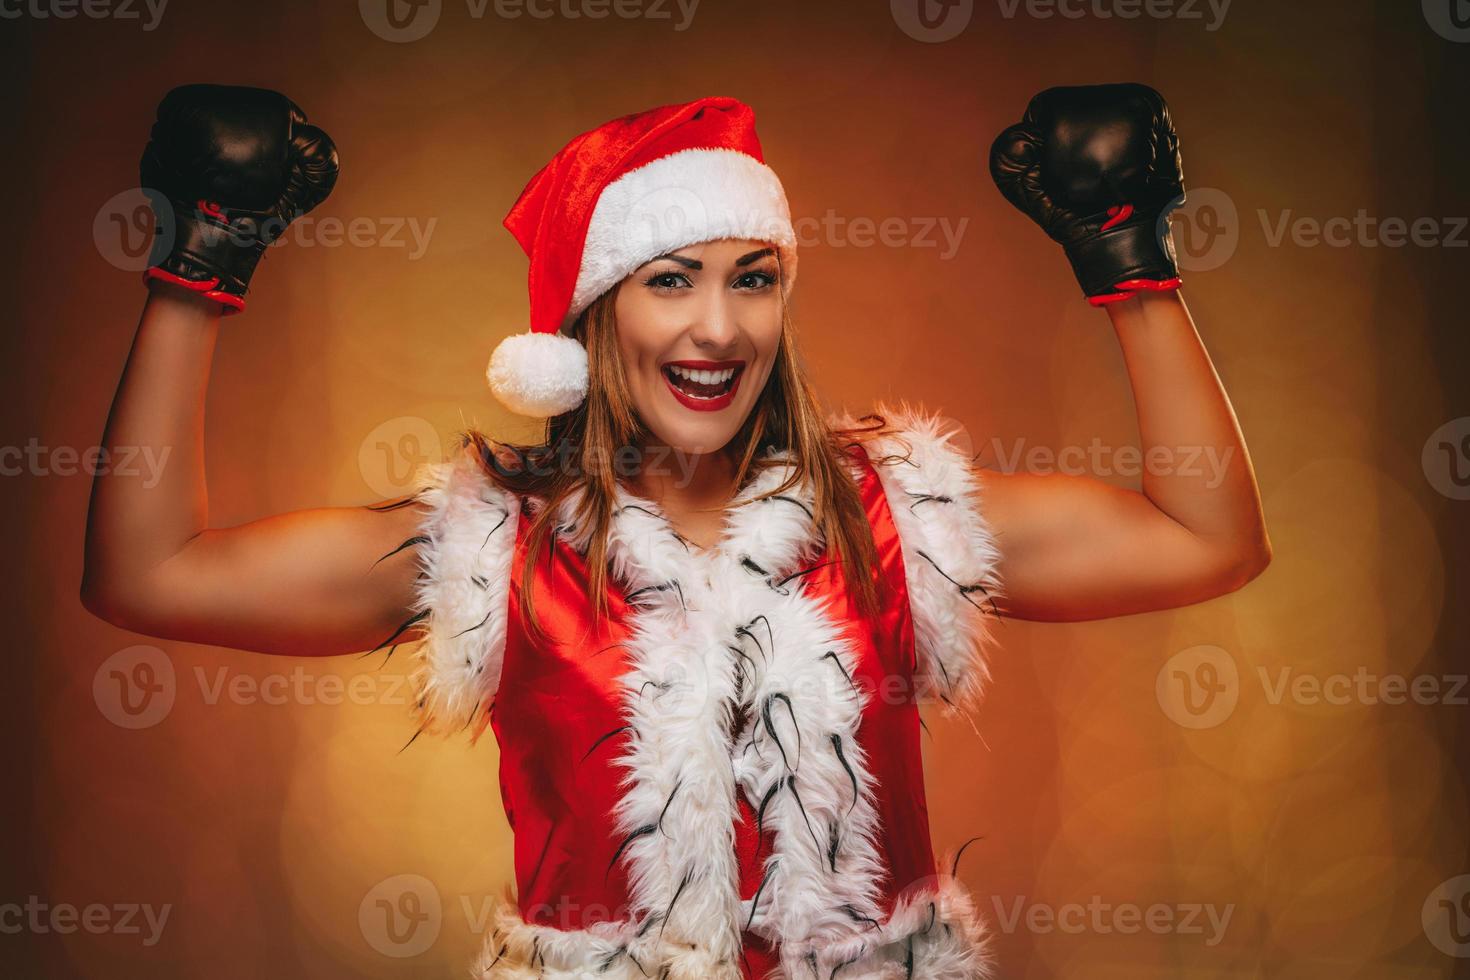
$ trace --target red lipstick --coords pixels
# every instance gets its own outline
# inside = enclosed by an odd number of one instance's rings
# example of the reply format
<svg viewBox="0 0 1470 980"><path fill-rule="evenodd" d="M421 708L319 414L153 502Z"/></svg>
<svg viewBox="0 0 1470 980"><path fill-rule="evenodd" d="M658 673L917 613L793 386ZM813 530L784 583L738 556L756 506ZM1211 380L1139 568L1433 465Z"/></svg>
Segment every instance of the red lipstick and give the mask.
<svg viewBox="0 0 1470 980"><path fill-rule="evenodd" d="M744 360L712 361L711 360L671 360L661 365L661 373L673 396L685 407L697 411L717 411L727 407L734 401L745 366ZM691 377L691 372L728 372L734 372L726 379L703 380L699 376Z"/></svg>

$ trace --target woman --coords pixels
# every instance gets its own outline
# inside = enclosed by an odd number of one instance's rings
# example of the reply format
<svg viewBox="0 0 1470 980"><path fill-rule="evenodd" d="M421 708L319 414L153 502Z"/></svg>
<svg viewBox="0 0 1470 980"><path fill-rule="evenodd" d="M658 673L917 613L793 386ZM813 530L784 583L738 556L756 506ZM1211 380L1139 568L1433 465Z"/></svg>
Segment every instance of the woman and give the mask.
<svg viewBox="0 0 1470 980"><path fill-rule="evenodd" d="M573 139L527 186L505 222L530 257L531 330L498 346L488 371L493 390L513 410L548 419L544 444L513 448L471 431L458 454L429 470L418 494L380 506L302 511L223 530L208 528L201 434L209 361L221 314L241 309L256 258L290 218L324 200L336 177L336 151L288 99L263 90L189 86L166 97L144 159L144 184L162 191L178 229L148 273L152 289L108 425L106 445L172 445L174 462L154 489L99 475L90 512L83 600L96 615L148 635L278 653L321 656L421 638L415 675L425 730L496 729L505 809L514 830L518 905L500 909L477 976L733 978L741 975L962 978L991 976L990 938L964 889L937 869L926 822L917 702L967 711L986 685L985 636L993 616L1075 621L1189 604L1239 588L1270 560L1256 485L1231 408L1182 302L1164 212L1181 194L1177 143L1162 98L1142 85L1051 89L992 147L992 172L1003 193L1062 243L1089 300L1105 309L1125 351L1145 447L1207 446L1231 462L1221 480L1151 468L1137 493L1078 476L1003 474L973 468L934 419L912 412L826 422L802 373L785 304L796 275L795 237L781 183L764 163L748 106L716 97L623 117Z"/></svg>

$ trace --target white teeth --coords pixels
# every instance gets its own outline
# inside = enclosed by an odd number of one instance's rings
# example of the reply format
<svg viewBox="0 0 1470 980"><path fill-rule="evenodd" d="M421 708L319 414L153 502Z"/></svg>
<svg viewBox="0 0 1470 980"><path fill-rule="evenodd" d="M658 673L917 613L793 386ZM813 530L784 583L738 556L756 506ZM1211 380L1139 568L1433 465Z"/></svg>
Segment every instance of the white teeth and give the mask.
<svg viewBox="0 0 1470 980"><path fill-rule="evenodd" d="M669 365L669 370L677 376L699 384L709 385L722 384L729 381L735 375L735 369L731 368L720 370L694 370L676 365Z"/></svg>

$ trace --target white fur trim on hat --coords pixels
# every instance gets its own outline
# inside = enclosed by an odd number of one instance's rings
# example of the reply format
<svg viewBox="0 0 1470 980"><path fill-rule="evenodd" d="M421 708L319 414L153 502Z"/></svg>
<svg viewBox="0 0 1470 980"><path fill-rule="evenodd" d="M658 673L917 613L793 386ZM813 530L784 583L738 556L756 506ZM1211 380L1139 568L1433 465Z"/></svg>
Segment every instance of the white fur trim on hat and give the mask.
<svg viewBox="0 0 1470 980"><path fill-rule="evenodd" d="M674 152L621 175L602 190L590 219L574 293L563 327L572 322L593 300L647 262L659 255L694 244L726 238L749 239L771 242L780 248L784 290L789 290L796 273L796 238L784 189L773 169L742 151L722 148L698 148Z"/></svg>
<svg viewBox="0 0 1470 980"><path fill-rule="evenodd" d="M588 359L586 350L576 339L561 333L530 332L506 337L495 348L488 366L487 379L496 398L512 412L535 418L546 418L569 411L584 401L588 386Z"/></svg>

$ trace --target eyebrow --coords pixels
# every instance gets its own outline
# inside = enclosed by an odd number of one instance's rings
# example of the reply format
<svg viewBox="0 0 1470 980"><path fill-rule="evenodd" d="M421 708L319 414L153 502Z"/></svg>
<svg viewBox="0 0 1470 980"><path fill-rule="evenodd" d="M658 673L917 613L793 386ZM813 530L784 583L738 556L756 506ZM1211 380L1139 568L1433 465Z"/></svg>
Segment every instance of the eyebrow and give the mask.
<svg viewBox="0 0 1470 980"><path fill-rule="evenodd" d="M675 262L683 267L698 271L703 269L703 262L672 254L666 254L652 258L649 263L666 259ZM768 247L743 255L735 261L735 265L741 267L748 265L761 258L775 254L775 249Z"/></svg>

